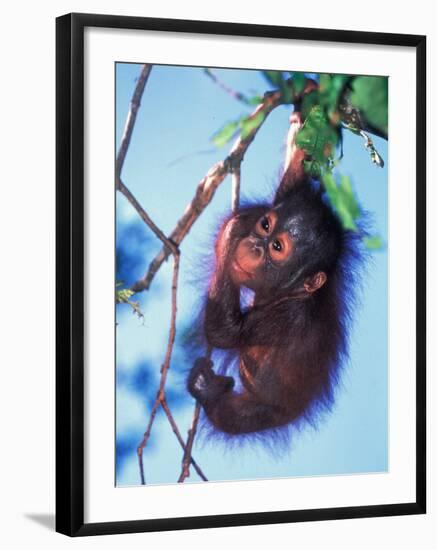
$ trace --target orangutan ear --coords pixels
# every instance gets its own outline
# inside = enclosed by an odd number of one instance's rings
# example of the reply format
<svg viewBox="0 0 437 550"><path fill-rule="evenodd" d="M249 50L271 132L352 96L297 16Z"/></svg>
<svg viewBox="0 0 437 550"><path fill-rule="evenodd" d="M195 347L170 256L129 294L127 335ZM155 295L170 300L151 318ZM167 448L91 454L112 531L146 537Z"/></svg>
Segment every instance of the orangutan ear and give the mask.
<svg viewBox="0 0 437 550"><path fill-rule="evenodd" d="M327 276L325 272L320 271L305 280L304 285L306 292L311 293L315 292L319 289L325 284L327 280Z"/></svg>

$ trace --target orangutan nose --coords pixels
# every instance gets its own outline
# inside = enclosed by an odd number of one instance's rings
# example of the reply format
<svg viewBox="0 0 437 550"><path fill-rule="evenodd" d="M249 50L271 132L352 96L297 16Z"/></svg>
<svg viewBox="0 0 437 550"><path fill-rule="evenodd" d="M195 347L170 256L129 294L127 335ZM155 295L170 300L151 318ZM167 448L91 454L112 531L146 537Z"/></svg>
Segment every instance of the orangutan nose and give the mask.
<svg viewBox="0 0 437 550"><path fill-rule="evenodd" d="M258 260L263 258L264 254L264 250L262 246L262 245L256 243L252 243L249 250L253 258Z"/></svg>
<svg viewBox="0 0 437 550"><path fill-rule="evenodd" d="M257 268L263 263L265 254L262 242L248 237L240 241L235 253L235 258L239 266L248 273L254 273Z"/></svg>

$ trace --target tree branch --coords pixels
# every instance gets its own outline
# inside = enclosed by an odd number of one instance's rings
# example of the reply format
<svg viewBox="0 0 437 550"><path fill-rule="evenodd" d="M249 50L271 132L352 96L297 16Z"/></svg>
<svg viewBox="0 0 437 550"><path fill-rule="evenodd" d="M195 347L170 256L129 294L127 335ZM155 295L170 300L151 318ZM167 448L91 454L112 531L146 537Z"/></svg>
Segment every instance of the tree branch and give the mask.
<svg viewBox="0 0 437 550"><path fill-rule="evenodd" d="M141 103L141 99L153 65L145 64L142 69L135 88L130 105L122 138L118 154L116 160L116 174L117 178L120 176L124 162L130 143L131 138L136 120L137 113Z"/></svg>
<svg viewBox="0 0 437 550"><path fill-rule="evenodd" d="M171 293L172 297L171 310L171 317L169 334L167 348L164 360L160 370L161 375L159 388L152 410L147 429L137 449L141 479L141 483L146 484L145 479L143 463L143 451L150 437L151 431L159 406L161 406L165 399L165 386L175 339L176 331L177 301L177 289L179 269L180 257L179 250L172 254L174 259L173 269L172 288Z"/></svg>
<svg viewBox="0 0 437 550"><path fill-rule="evenodd" d="M233 89L221 81L209 68L205 68L204 71L207 76L216 84L229 95L233 98L241 102L246 105L250 105L250 102L244 94Z"/></svg>
<svg viewBox="0 0 437 550"><path fill-rule="evenodd" d="M189 470L189 465L192 464L198 474L204 481L208 481L205 475L192 456L192 451L193 441L189 439L186 446L184 442L179 429L173 417L165 397L165 387L176 334L177 302L177 292L180 255L178 251L174 254L174 260L172 286L172 306L171 319L168 343L165 358L161 370L160 386L154 403L152 409L147 428L141 441L137 449L141 482L142 486L146 484L146 480L144 472L143 452L149 440L156 415L160 406L162 407L173 430L184 452L184 457L188 463L187 469ZM195 431L193 437L194 440Z"/></svg>
<svg viewBox="0 0 437 550"><path fill-rule="evenodd" d="M199 402L196 402L192 423L191 427L188 433L188 437L187 442L185 447L185 451L182 463L182 471L178 480L178 483L183 483L188 476L190 475L189 470L191 459L192 448L197 430L197 426L200 414L200 406Z"/></svg>
<svg viewBox="0 0 437 550"><path fill-rule="evenodd" d="M186 445L184 441L176 423L169 408L166 400L164 399L161 404L166 414L170 424L184 452L184 458L187 453L186 449ZM196 471L203 481L208 481L205 475L192 456L191 455L191 450L189 454L191 463Z"/></svg>
<svg viewBox="0 0 437 550"><path fill-rule="evenodd" d="M125 186L120 177L117 177L117 188L127 199L137 212L141 218L146 224L163 243L166 248L172 253L177 253L177 247L172 241L168 239L165 235L153 221L147 213L142 207L134 196L129 189Z"/></svg>

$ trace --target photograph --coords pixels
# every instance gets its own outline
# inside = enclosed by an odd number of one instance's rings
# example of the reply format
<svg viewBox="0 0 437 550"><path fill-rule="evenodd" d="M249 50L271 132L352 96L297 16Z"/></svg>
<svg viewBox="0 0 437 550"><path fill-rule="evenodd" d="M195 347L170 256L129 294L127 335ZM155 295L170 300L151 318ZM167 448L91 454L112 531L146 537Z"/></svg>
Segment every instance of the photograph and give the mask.
<svg viewBox="0 0 437 550"><path fill-rule="evenodd" d="M292 67L231 68L162 64L147 59L142 63L117 61L114 65L115 104L114 169L115 263L115 365L115 389L115 486L121 489L134 486L376 474L389 472L389 297L388 260L390 252L388 175L390 168L388 127L390 78L383 74L343 74L294 71Z"/></svg>
<svg viewBox="0 0 437 550"><path fill-rule="evenodd" d="M3 26L2 149L5 171L2 215L4 334L2 411L2 540L6 549L35 547L53 550L156 548L160 550L267 550L273 545L309 550L429 549L437 538L437 476L429 476L429 465L437 462L437 408L432 398L437 388L437 339L433 338L436 297L437 249L429 235L437 234L437 185L427 185L428 159L437 144L432 128L436 77L437 29L429 3L394 11L391 4L368 0L358 9L346 0L330 4L321 0L300 6L277 0L260 3L175 1L135 2L62 1L54 3L7 3Z"/></svg>

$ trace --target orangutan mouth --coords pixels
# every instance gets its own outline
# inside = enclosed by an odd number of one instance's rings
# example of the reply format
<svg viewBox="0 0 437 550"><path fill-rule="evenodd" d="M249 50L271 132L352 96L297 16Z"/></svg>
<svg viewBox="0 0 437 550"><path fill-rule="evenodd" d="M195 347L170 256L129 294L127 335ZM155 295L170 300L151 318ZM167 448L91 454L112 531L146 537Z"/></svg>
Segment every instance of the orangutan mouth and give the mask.
<svg viewBox="0 0 437 550"><path fill-rule="evenodd" d="M253 279L254 277L254 273L248 271L242 267L238 261L235 258L232 264L233 271L239 276L243 276L248 279Z"/></svg>

